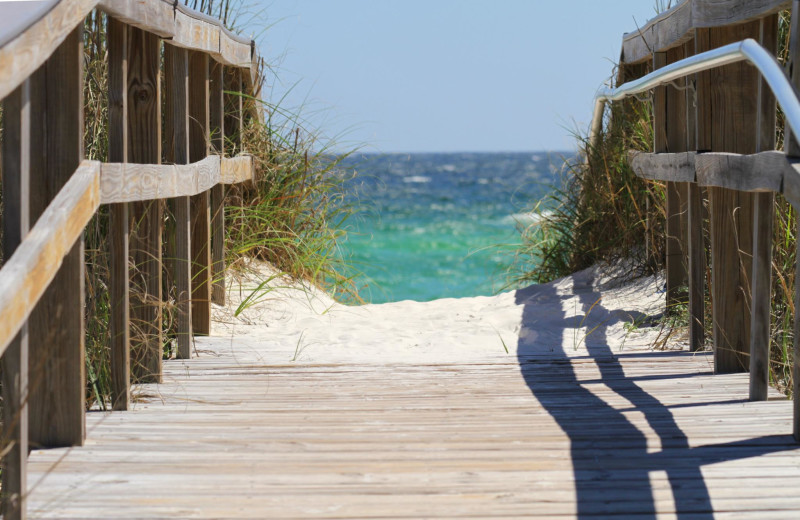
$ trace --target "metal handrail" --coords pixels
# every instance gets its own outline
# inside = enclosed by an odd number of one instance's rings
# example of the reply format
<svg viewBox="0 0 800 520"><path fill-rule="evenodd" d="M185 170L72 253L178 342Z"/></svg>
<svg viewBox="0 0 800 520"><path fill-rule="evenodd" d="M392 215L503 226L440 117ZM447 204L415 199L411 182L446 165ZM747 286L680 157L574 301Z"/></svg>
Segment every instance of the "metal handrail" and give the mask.
<svg viewBox="0 0 800 520"><path fill-rule="evenodd" d="M601 129L605 104L609 101L617 101L671 82L686 75L741 61L747 61L756 67L769 86L783 110L786 120L794 135L800 136L800 102L794 89L783 69L772 54L753 39L746 39L739 42L730 44L683 59L660 68L640 78L623 84L613 89L605 88L596 95L593 115L589 136L589 142L591 149L595 148Z"/></svg>

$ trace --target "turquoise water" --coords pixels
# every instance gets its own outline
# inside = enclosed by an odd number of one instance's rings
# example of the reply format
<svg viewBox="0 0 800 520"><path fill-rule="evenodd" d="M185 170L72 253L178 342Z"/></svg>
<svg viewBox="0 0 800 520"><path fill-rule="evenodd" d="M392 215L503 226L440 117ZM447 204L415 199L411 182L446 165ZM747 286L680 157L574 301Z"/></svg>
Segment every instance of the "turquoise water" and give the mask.
<svg viewBox="0 0 800 520"><path fill-rule="evenodd" d="M406 300L428 301L436 298L491 295L503 286L511 248L496 248L496 244L512 244L520 241L516 226L531 223L530 210L551 188L557 178L566 152L531 152L527 153L454 153L359 155L349 158L343 166L358 171L353 186L367 210L351 221L349 238L342 245L344 255L350 257L362 274L357 280L362 298L373 303Z"/></svg>

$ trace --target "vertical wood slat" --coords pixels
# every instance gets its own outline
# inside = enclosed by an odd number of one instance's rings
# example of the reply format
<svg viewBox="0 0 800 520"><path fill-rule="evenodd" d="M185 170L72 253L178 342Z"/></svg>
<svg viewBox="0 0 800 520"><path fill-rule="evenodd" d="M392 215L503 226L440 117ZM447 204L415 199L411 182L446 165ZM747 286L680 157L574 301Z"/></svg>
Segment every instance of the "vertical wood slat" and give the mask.
<svg viewBox="0 0 800 520"><path fill-rule="evenodd" d="M210 196L208 191L190 197L192 229L191 235L192 265L192 330L195 335L208 335L210 331L211 295ZM189 162L203 160L209 153L209 57L205 53L189 51Z"/></svg>
<svg viewBox="0 0 800 520"><path fill-rule="evenodd" d="M25 495L27 491L28 423L28 409L27 405L29 352L28 327L26 323L9 345L2 359L3 411L3 437L8 444L1 447L6 450L2 463L2 497L0 511L7 520L24 520L26 516ZM30 185L30 80L26 81L3 101L2 179L3 197L3 258L9 258L24 239L30 228L29 207Z"/></svg>
<svg viewBox="0 0 800 520"><path fill-rule="evenodd" d="M172 261L172 269L176 292L176 313L177 357L181 359L191 358L192 340L191 269L190 202L188 197L176 197L171 201L175 223L174 254ZM170 143L167 152L168 160L175 164L189 164L188 69L188 50L170 45L165 45L166 118L167 135Z"/></svg>
<svg viewBox="0 0 800 520"><path fill-rule="evenodd" d="M666 195L666 239L665 244L666 256L666 305L668 312L674 311L677 306L686 302L686 288L688 284L688 274L686 256L688 252L687 222L688 188L687 183L667 182L665 187ZM654 102L655 152L675 152L687 151L687 113L685 92L670 85L656 89ZM664 52L654 54L654 70L684 58L686 53L683 45ZM676 83L685 85L685 79L678 79Z"/></svg>
<svg viewBox="0 0 800 520"><path fill-rule="evenodd" d="M110 205L110 346L112 390L112 409L117 410L128 410L130 402L130 394L129 275L128 263L129 253L129 210L127 202ZM117 19L108 18L108 64L109 162L127 162L128 130L128 102L127 98L128 82L128 58L127 54L128 36L127 25Z"/></svg>
<svg viewBox="0 0 800 520"><path fill-rule="evenodd" d="M709 188L711 234L713 327L715 371L721 373L746 371L749 365L750 329L750 282L752 269L753 237L753 194L720 188ZM757 104L756 93L759 80L756 69L744 63L735 63L697 74L697 149L748 154L754 153L757 147L756 134L753 130L757 120ZM734 26L696 30L696 51L701 52L750 37L759 38L759 21Z"/></svg>
<svg viewBox="0 0 800 520"><path fill-rule="evenodd" d="M224 254L225 235L224 210L225 186L217 183L210 191L212 274L213 279L211 301L222 306L225 302L225 282L224 273L225 269ZM225 138L224 131L224 110L225 106L223 96L224 68L222 64L212 60L209 87L210 92L209 105L209 119L211 139L210 143L213 153L223 155Z"/></svg>
<svg viewBox="0 0 800 520"><path fill-rule="evenodd" d="M796 441L800 442L800 399L796 398L800 395L800 312L796 311L800 308L800 283L796 283L800 276L800 240L796 240L796 252L794 309L795 307L794 324L793 365L792 369L793 389L793 435ZM789 61L790 65L790 79L796 91L800 90L800 0L793 0L790 33ZM793 135L788 124L786 124L784 134L784 151L789 158L800 158L800 145L797 136ZM796 224L800 230L800 214L798 214Z"/></svg>
<svg viewBox="0 0 800 520"><path fill-rule="evenodd" d="M224 102L224 116L223 127L224 131L223 136L225 140L224 145L225 151L228 156L234 156L242 151L241 142L242 114L242 95L238 93L243 93L242 72L240 68L236 68L226 67L224 74L223 98Z"/></svg>
<svg viewBox="0 0 800 520"><path fill-rule="evenodd" d="M689 347L692 352L700 351L704 348L705 340L705 299L706 277L706 247L703 226L704 214L701 188L695 183L688 183L687 188L687 262L689 293L688 298L689 332ZM692 88L685 91L686 99L686 124L687 150L698 150L697 139L696 74L689 78L692 83ZM684 44L685 56L689 56L695 53L695 38Z"/></svg>
<svg viewBox="0 0 800 520"><path fill-rule="evenodd" d="M131 330L131 367L133 379L140 383L161 383L163 342L162 329L162 257L161 248L163 228L162 201L157 201L131 203L130 257L134 267L131 272L130 308ZM131 26L128 30L128 161L136 163L161 164L160 39L155 35Z"/></svg>
<svg viewBox="0 0 800 520"><path fill-rule="evenodd" d="M84 273L84 244L81 236L64 258L57 274L31 314L29 321L30 370L29 389L29 436L31 446L62 447L83 445L85 433ZM82 29L81 25L71 33L45 63L31 78L31 134L41 144L36 153L31 154L30 203L32 226L67 181L83 159L83 92L82 78L83 52Z"/></svg>
<svg viewBox="0 0 800 520"><path fill-rule="evenodd" d="M755 193L753 235L753 269L751 290L752 300L750 348L750 389L749 396L751 400L766 400L768 393L769 370L771 288L773 231L775 212L775 197L773 192ZM776 100L765 80L759 79L758 121L754 130L756 134L758 152L775 148ZM777 15L773 15L760 20L760 44L775 56L777 51L778 27Z"/></svg>

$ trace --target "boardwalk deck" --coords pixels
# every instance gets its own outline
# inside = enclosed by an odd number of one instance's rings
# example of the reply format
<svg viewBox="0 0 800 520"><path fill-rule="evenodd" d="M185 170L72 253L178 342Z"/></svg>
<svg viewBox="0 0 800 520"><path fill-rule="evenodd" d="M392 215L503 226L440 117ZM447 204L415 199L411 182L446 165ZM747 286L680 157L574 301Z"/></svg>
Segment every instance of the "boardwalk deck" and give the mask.
<svg viewBox="0 0 800 520"><path fill-rule="evenodd" d="M608 352L591 343L568 354L518 349L519 354L458 362L416 364L389 362L286 363L270 353L270 340L245 335L240 338L202 338L198 344L200 358L165 362L164 384L138 387L139 398L131 412L88 414L86 447L32 452L30 516L38 518L434 518L454 517L599 518L622 513L637 518L729 518L796 518L800 507L800 447L791 439L792 405L774 391L769 402L747 403L748 386L745 374L713 375L710 355L632 350ZM528 299L538 305L554 304L540 293Z"/></svg>

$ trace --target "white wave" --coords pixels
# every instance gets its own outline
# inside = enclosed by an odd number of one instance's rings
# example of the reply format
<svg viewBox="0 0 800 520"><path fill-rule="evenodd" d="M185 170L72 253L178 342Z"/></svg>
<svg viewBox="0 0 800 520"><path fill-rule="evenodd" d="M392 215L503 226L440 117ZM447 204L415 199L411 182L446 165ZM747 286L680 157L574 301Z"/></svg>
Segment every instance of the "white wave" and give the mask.
<svg viewBox="0 0 800 520"><path fill-rule="evenodd" d="M536 224L545 218L551 215L552 211L545 211L543 212L525 212L509 215L503 218L503 223L513 224L526 227Z"/></svg>
<svg viewBox="0 0 800 520"><path fill-rule="evenodd" d="M403 179L403 182L408 183L428 183L432 180L431 177L423 176L408 176Z"/></svg>

